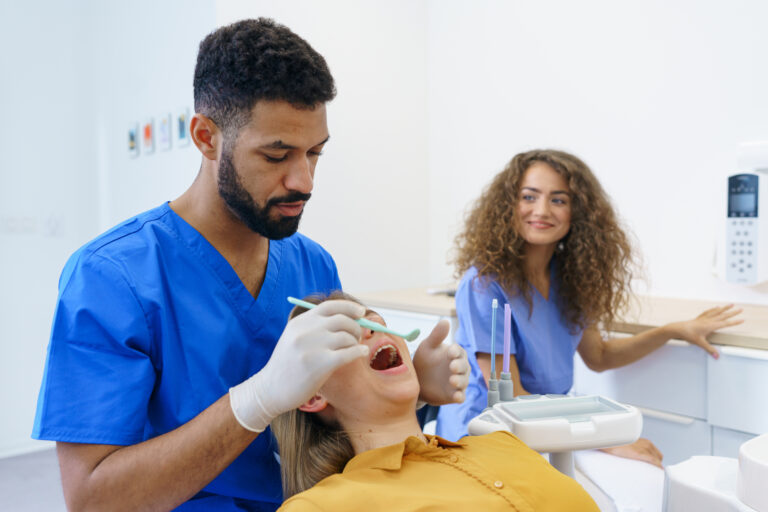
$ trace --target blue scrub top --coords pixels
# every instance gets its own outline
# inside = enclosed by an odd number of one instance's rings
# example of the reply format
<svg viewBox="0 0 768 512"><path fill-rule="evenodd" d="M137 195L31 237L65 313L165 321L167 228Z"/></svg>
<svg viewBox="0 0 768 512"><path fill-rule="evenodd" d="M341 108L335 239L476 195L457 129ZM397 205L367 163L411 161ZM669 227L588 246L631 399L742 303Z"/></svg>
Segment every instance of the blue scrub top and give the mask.
<svg viewBox="0 0 768 512"><path fill-rule="evenodd" d="M335 262L319 245L299 234L270 243L266 274L258 298L254 299L225 258L198 232L165 204L124 222L81 248L69 259L60 278L58 299L32 436L37 439L96 444L131 445L171 431L192 419L235 386L264 367L285 325L292 306L286 300L287 295L300 297L341 288ZM195 497L177 510L275 510L282 501L279 467L275 457L276 446L270 431L261 434L237 459Z"/></svg>
<svg viewBox="0 0 768 512"><path fill-rule="evenodd" d="M459 326L456 335L456 340L466 351L472 369L464 403L441 406L439 410L436 434L453 442L466 435L469 421L480 413L487 405L487 387L475 356L476 352L491 353L491 334L492 302L495 297L499 303L496 322L496 353L501 355L503 348L504 320L504 304L509 302L512 313L512 331L510 353L515 355L523 387L532 394L567 393L573 384L573 358L583 333L581 328L571 326L563 318L558 301L557 277L552 273L550 293L547 301L534 287L532 299L532 312L521 294L508 295L495 280L477 276L477 270L473 267L464 274L456 292L456 308ZM497 365L497 373L501 373L502 368Z"/></svg>

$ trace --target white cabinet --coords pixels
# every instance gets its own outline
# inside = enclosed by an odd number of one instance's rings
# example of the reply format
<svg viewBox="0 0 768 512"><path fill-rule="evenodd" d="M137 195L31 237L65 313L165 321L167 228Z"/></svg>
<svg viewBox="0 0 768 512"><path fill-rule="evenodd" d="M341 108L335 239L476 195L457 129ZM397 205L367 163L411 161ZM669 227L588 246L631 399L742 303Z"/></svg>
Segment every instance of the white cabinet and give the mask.
<svg viewBox="0 0 768 512"><path fill-rule="evenodd" d="M672 340L668 344L646 357L628 366L600 373L590 372L577 354L575 358L574 391L580 394L599 394L639 407L643 413L644 425L642 435L655 443L664 454L664 464L674 464L694 455L713 455L736 457L741 444L756 435L768 432L768 351L726 346L717 347L721 355L717 361L699 348L680 341Z"/></svg>
<svg viewBox="0 0 768 512"><path fill-rule="evenodd" d="M616 400L638 406L695 418L706 419L706 400L707 378L706 352L683 342L674 340L649 355L627 366L598 373L589 370L577 354L575 358L574 381L574 391L583 394L601 394Z"/></svg>
<svg viewBox="0 0 768 512"><path fill-rule="evenodd" d="M712 455L725 457L738 458L739 447L745 442L755 437L755 435L743 432L717 427L712 427Z"/></svg>
<svg viewBox="0 0 768 512"><path fill-rule="evenodd" d="M705 421L688 417L668 414L645 409L643 413L643 429L640 437L649 439L657 446L664 456L662 464L669 465L684 461L693 455L709 455L711 447L711 428Z"/></svg>
<svg viewBox="0 0 768 512"><path fill-rule="evenodd" d="M768 351L731 347L722 347L720 359L708 361L708 385L707 394L709 423L716 426L754 434L768 433Z"/></svg>

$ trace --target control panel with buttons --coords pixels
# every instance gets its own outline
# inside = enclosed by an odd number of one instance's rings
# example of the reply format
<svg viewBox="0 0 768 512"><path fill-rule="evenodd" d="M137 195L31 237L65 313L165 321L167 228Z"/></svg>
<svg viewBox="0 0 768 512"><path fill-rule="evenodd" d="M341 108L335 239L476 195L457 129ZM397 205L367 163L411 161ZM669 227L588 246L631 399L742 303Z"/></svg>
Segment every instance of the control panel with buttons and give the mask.
<svg viewBox="0 0 768 512"><path fill-rule="evenodd" d="M767 279L768 261L760 262L760 257L765 261L768 256L768 217L768 200L768 172L742 172L728 178L728 205L726 235L726 279L732 283L755 284Z"/></svg>

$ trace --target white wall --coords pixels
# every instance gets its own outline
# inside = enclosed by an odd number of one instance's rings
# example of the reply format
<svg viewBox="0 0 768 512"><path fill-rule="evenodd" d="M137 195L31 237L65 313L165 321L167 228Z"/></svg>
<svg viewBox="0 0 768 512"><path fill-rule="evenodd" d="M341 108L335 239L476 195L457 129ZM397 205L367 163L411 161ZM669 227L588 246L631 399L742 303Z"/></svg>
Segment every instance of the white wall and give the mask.
<svg viewBox="0 0 768 512"><path fill-rule="evenodd" d="M0 111L5 116L0 126L0 385L0 458L48 445L29 439L57 292L58 277L69 255L85 242L114 223L180 194L195 176L200 160L191 147L130 160L126 152L127 123L191 105L194 61L200 39L215 26L213 0L158 2L142 0L123 5L117 2L82 0L66 2L30 1L0 3L0 69Z"/></svg>
<svg viewBox="0 0 768 512"><path fill-rule="evenodd" d="M436 283L451 277L451 268L443 264L467 205L516 152L539 147L555 147L578 154L593 168L636 237L645 261L648 291L655 295L768 304L768 286L748 287L730 285L712 275L713 251L725 227L725 177L736 168L739 142L768 139L768 66L764 66L768 35L763 24L768 17L768 4L757 0L731 2L695 1L626 3L607 0L590 1L548 0L543 2L442 0L429 2L429 97L430 279Z"/></svg>
<svg viewBox="0 0 768 512"><path fill-rule="evenodd" d="M600 0L574 3L567 0L536 2L497 0L433 0L390 2L217 0L217 25L247 17L270 16L292 28L325 55L339 85L339 96L329 107L332 141L318 169L316 193L308 208L301 230L326 245L338 261L347 290L386 289L451 281L450 250L468 204L515 153L536 147L555 147L576 153L594 168L636 241L644 264L645 280L637 282L637 291L656 295L768 304L768 284L752 288L730 285L713 275L714 252L724 230L725 177L736 168L740 141L768 139L767 67L760 66L768 37L761 24L768 14L768 4L755 0L735 2L648 2L636 5ZM383 253L370 254L370 242L391 239ZM356 192L367 185L376 192Z"/></svg>
<svg viewBox="0 0 768 512"><path fill-rule="evenodd" d="M329 128L331 136L317 167L313 198L309 201L300 230L326 247L336 260L344 287L351 292L427 285L430 262L428 258L428 177L426 75L426 43L427 3L408 0L381 2L292 0L283 1L217 0L217 25L224 25L240 19L265 16L285 25L305 39L325 58L336 81L338 96L328 106Z"/></svg>
<svg viewBox="0 0 768 512"><path fill-rule="evenodd" d="M57 290L58 275L67 257L97 226L92 214L96 202L93 175L93 128L87 121L93 111L87 103L88 87L79 78L86 65L80 57L86 49L82 36L83 24L72 5L31 1L0 3L0 67L4 76L0 83L0 110L4 118L0 126L0 298L0 456L25 450L34 444L29 438Z"/></svg>
<svg viewBox="0 0 768 512"><path fill-rule="evenodd" d="M174 147L165 152L156 148L154 153L132 158L127 153L127 132L130 124L154 118L156 131L160 115L175 114L184 106L193 114L193 76L199 42L215 28L215 0L112 2L89 0L86 15L90 21L88 34L95 54L89 78L96 81L97 93L93 100L96 104L96 123L98 130L100 201L100 229L104 230L125 219L179 196L192 182L200 167L201 156L194 146Z"/></svg>

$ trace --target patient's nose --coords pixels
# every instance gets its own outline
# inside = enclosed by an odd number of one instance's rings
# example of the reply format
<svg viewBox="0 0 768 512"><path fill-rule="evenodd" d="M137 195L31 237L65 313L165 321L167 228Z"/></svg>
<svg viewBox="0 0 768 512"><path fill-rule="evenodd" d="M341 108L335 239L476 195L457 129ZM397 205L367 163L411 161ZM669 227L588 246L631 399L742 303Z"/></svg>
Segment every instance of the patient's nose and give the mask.
<svg viewBox="0 0 768 512"><path fill-rule="evenodd" d="M368 339L372 337L374 332L374 331L368 328L363 328L362 331L362 338L364 339Z"/></svg>

